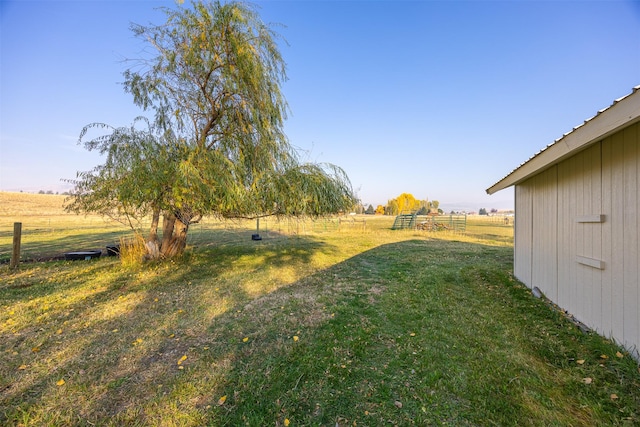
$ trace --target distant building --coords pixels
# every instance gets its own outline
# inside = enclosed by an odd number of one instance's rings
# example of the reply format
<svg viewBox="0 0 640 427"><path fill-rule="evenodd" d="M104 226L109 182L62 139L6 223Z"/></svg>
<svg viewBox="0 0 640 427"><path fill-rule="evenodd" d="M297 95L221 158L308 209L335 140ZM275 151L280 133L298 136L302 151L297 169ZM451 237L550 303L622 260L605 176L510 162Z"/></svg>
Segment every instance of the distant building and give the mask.
<svg viewBox="0 0 640 427"><path fill-rule="evenodd" d="M537 288L547 297L589 327L625 346L636 358L640 357L640 214L640 85L628 95L618 100L538 153L487 190L489 194L515 185L515 231L514 272L516 277L532 289Z"/></svg>

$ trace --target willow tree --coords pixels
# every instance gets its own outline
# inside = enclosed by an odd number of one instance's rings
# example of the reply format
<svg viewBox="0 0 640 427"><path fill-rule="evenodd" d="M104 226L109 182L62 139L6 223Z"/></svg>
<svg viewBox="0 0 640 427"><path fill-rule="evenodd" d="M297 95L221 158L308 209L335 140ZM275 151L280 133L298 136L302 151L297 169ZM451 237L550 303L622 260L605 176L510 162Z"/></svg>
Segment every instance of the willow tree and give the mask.
<svg viewBox="0 0 640 427"><path fill-rule="evenodd" d="M101 212L107 215L138 219L150 215L153 220L147 239L147 248L150 257L170 257L184 252L189 226L207 215L229 218L257 218L269 215L292 216L318 216L350 209L355 200L349 180L343 170L331 164L302 163L282 131L288 108L280 87L286 79L286 67L277 45L278 34L270 27L264 24L253 7L244 3L196 2L191 6L165 10L167 22L157 26L132 25L134 34L148 43L153 54L139 60L134 68L124 71L124 89L133 96L134 104L154 113L154 118L141 129L135 124L127 128L110 128L106 125L93 123L83 129L80 140L88 150L97 150L106 155L106 163L91 171L79 173L68 209L78 212ZM108 129L110 133L94 138L86 138L92 128ZM160 217L163 222L161 239L158 232Z"/></svg>

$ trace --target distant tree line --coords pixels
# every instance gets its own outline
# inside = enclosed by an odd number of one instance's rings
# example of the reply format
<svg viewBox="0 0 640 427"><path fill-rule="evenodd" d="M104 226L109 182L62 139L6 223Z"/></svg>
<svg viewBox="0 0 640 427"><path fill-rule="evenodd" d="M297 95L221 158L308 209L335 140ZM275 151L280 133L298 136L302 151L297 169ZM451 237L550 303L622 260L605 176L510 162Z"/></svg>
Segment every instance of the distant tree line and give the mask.
<svg viewBox="0 0 640 427"><path fill-rule="evenodd" d="M37 194L57 195L61 195L60 194L64 195L68 195L70 193L68 192L62 192L64 193L55 192L55 193L51 190L39 190Z"/></svg>
<svg viewBox="0 0 640 427"><path fill-rule="evenodd" d="M480 208L478 214L481 215L490 215L497 214L498 212L498 210L494 208L493 208L489 211L488 212L486 208Z"/></svg>

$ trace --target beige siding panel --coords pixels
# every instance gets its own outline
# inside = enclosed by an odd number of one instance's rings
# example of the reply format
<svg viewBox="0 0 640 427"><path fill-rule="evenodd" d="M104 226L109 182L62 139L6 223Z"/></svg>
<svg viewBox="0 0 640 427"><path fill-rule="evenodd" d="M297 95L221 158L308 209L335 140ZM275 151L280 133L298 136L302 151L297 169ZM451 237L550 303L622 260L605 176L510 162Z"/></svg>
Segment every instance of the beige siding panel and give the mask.
<svg viewBox="0 0 640 427"><path fill-rule="evenodd" d="M640 296L638 290L639 282L638 265L640 261L638 254L638 234L640 230L638 223L638 189L638 158L639 154L638 149L638 125L625 129L623 136L624 142L623 190L624 208L623 270L624 296L624 345L629 346L635 345L640 347L640 325L639 312Z"/></svg>
<svg viewBox="0 0 640 427"><path fill-rule="evenodd" d="M557 244L558 240L557 229L557 211L558 207L557 186L557 167L553 167L531 179L535 190L532 195L533 213L533 222L532 279L532 287L537 287L549 298L556 301L558 296L557 279Z"/></svg>
<svg viewBox="0 0 640 427"><path fill-rule="evenodd" d="M622 277L619 273L622 260L616 253L621 253L621 244L624 234L622 224L615 212L621 211L620 204L622 198L616 188L620 188L621 179L620 168L615 166L621 164L622 152L614 148L620 145L615 142L621 140L621 134L617 134L601 142L602 162L602 210L604 217L602 224L602 257L606 262L605 269L602 274L602 319L600 327L602 334L607 337L619 339L623 328L623 310Z"/></svg>
<svg viewBox="0 0 640 427"><path fill-rule="evenodd" d="M578 265L575 261L577 254L577 224L575 219L578 215L577 205L579 198L577 197L579 176L578 158L574 156L558 165L558 284L558 299L556 303L576 315L580 293L578 289L577 272Z"/></svg>
<svg viewBox="0 0 640 427"><path fill-rule="evenodd" d="M516 210L514 233L514 275L522 282L526 285L531 288L531 259L532 237L532 203L531 199L532 191L531 186L528 182L515 186L515 202Z"/></svg>
<svg viewBox="0 0 640 427"><path fill-rule="evenodd" d="M601 144L597 144L586 151L587 164L585 170L585 180L589 185L589 191L585 195L585 203L583 215L589 215L600 214L602 210L602 185ZM597 268L586 266L586 275L590 294L587 295L588 299L588 322L594 329L598 329L602 321L602 272L606 267L606 262L603 261L601 266ZM587 247L583 249L585 253L589 253L588 257L595 261L602 260L602 223L581 223L578 228L583 228L586 239Z"/></svg>
<svg viewBox="0 0 640 427"><path fill-rule="evenodd" d="M624 152L623 148L624 144L623 133L618 133L612 137L614 145L612 155L612 199L611 214L612 236L612 254L610 259L612 280L612 301L614 313L612 319L616 338L618 342L624 343L624 308L625 304L624 287L624 256L623 258L625 235L624 206L625 200L623 189L624 177Z"/></svg>
<svg viewBox="0 0 640 427"><path fill-rule="evenodd" d="M600 143L566 160L558 165L558 298L556 302L592 328L601 323L602 313L602 273L607 264L602 258L602 216L601 152Z"/></svg>
<svg viewBox="0 0 640 427"><path fill-rule="evenodd" d="M635 338L631 338L632 343L635 347L635 353L640 360L640 216L638 212L640 208L640 124L637 124L626 131L625 139L630 139L635 146L636 173L635 180L635 187L636 192L635 197L636 227L635 232L629 236L635 240L636 257L633 262L636 276L635 284L636 302L629 302L630 306L626 308L635 312L636 320L635 333Z"/></svg>
<svg viewBox="0 0 640 427"><path fill-rule="evenodd" d="M638 313L640 305L640 293L638 288L640 259L638 255L639 249L640 217L638 213L639 206L640 178L639 124L612 136L602 141L602 203L605 220L602 225L602 257L605 261L605 267L602 273L602 287L601 298L602 318L595 328L604 335L610 337L631 350L640 348L640 317Z"/></svg>
<svg viewBox="0 0 640 427"><path fill-rule="evenodd" d="M592 327L594 325L590 321L590 313L591 305L590 300L592 291L589 276L590 268L583 266L576 263L577 303L575 314L578 319ZM578 163L576 185L577 191L575 216L581 216L590 211L588 207L590 204L588 197L590 189L589 174L585 173L590 164L589 152L584 151L576 156ZM589 235L586 229L581 223L576 228L576 237L577 245L576 252L577 256L591 256L591 251L589 245Z"/></svg>

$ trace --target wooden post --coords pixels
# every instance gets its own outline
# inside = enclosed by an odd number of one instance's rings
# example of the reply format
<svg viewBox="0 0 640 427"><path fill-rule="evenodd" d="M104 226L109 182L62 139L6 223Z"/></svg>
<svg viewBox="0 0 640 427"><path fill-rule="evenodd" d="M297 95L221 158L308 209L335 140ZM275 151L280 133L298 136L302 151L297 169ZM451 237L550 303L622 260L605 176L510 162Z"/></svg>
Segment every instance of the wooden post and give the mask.
<svg viewBox="0 0 640 427"><path fill-rule="evenodd" d="M12 255L10 263L10 269L15 269L19 266L20 258L21 233L22 223L18 222L14 222L13 246Z"/></svg>

